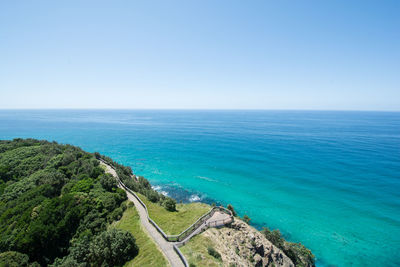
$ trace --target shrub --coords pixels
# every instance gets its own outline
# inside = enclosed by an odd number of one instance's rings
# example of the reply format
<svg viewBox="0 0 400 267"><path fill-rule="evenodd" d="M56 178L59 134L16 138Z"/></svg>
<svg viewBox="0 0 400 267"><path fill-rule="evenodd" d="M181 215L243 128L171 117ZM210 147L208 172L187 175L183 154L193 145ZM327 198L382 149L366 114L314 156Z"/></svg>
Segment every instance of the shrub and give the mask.
<svg viewBox="0 0 400 267"><path fill-rule="evenodd" d="M176 211L176 202L175 200L171 198L167 198L164 202L164 206L167 210L173 212L171 211Z"/></svg>
<svg viewBox="0 0 400 267"><path fill-rule="evenodd" d="M130 189L136 192L139 192L139 184L132 179L130 178L127 179L122 181L125 185L126 186Z"/></svg>
<svg viewBox="0 0 400 267"><path fill-rule="evenodd" d="M267 228L263 228L262 232L268 240L272 242L274 245L283 250L283 251L293 262L297 266L301 266L305 265L306 266L311 265L309 266L314 266L315 262L315 258L311 251L301 244L297 243L287 242L282 236L279 230L274 230L272 231Z"/></svg>
<svg viewBox="0 0 400 267"><path fill-rule="evenodd" d="M102 233L95 237L90 246L90 257L92 261L97 266L115 266L122 265L126 262L130 260L138 254L138 248L135 242L135 239L132 234L127 231L113 228Z"/></svg>
<svg viewBox="0 0 400 267"><path fill-rule="evenodd" d="M103 188L108 191L112 191L113 188L117 187L117 182L115 178L111 175L109 174L104 174L100 175L100 182Z"/></svg>
<svg viewBox="0 0 400 267"><path fill-rule="evenodd" d="M94 155L96 159L100 159L101 157L100 153L98 152L94 152Z"/></svg>
<svg viewBox="0 0 400 267"><path fill-rule="evenodd" d="M71 188L71 192L81 192L88 193L93 186L93 179L89 178L85 178L75 183L75 185Z"/></svg>
<svg viewBox="0 0 400 267"><path fill-rule="evenodd" d="M221 254L216 251L213 247L208 247L207 250L209 255L210 255L219 260L221 259Z"/></svg>
<svg viewBox="0 0 400 267"><path fill-rule="evenodd" d="M143 177L141 176L139 176L139 180L138 181L141 186L147 189L151 189L151 185L149 181Z"/></svg>
<svg viewBox="0 0 400 267"><path fill-rule="evenodd" d="M305 246L300 243L296 243L286 242L285 246L284 251L287 256L292 259L292 260L296 265L300 266L305 262L314 266L315 258L311 251L305 247Z"/></svg>
<svg viewBox="0 0 400 267"><path fill-rule="evenodd" d="M11 171L9 167L5 165L0 165L0 180L2 180L6 182L7 181L12 178Z"/></svg>
<svg viewBox="0 0 400 267"><path fill-rule="evenodd" d="M233 216L237 216L237 214L234 209L232 205L230 204L228 204L227 209L231 211Z"/></svg>
<svg viewBox="0 0 400 267"><path fill-rule="evenodd" d="M61 259L57 258L54 262L52 266L53 267L68 267L72 266L81 267L79 266L85 267L87 266L86 262L88 262L90 254L90 236L85 235L78 239L73 241L72 245L69 250L69 255Z"/></svg>
<svg viewBox="0 0 400 267"><path fill-rule="evenodd" d="M243 221L247 223L248 225L251 219L246 215L243 216Z"/></svg>
<svg viewBox="0 0 400 267"><path fill-rule="evenodd" d="M148 190L146 196L151 202L155 203L159 201L160 197L158 193L159 192L157 192L153 190Z"/></svg>
<svg viewBox="0 0 400 267"><path fill-rule="evenodd" d="M123 214L123 211L121 207L114 209L110 215L109 216L109 221L111 222L115 220L120 220Z"/></svg>
<svg viewBox="0 0 400 267"><path fill-rule="evenodd" d="M12 251L8 251L6 252L0 253L0 266L15 267L21 267L28 266L29 262L29 256L25 254L18 252Z"/></svg>
<svg viewBox="0 0 400 267"><path fill-rule="evenodd" d="M263 228L262 232L266 238L270 241L276 246L281 249L283 249L284 241L279 230L274 230L272 231L268 228Z"/></svg>

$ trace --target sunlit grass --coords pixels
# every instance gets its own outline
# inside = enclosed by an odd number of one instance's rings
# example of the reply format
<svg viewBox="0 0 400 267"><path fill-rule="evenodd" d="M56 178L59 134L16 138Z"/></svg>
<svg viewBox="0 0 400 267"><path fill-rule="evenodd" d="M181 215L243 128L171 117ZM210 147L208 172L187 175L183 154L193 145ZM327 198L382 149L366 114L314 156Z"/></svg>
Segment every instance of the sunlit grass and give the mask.
<svg viewBox="0 0 400 267"><path fill-rule="evenodd" d="M161 267L168 266L168 264L162 253L157 246L144 230L140 222L140 218L136 208L133 206L127 208L122 217L120 221L114 223L114 227L126 230L133 234L136 240L136 244L137 244L139 248L139 252L137 256L132 260L126 263L125 266Z"/></svg>
<svg viewBox="0 0 400 267"><path fill-rule="evenodd" d="M200 234L194 237L185 245L180 248L181 252L182 252L188 261L188 262L197 266L203 266L216 267L223 266L222 261L217 259L212 256L208 254L208 250L207 250L209 246L213 247L213 243L211 239Z"/></svg>
<svg viewBox="0 0 400 267"><path fill-rule="evenodd" d="M177 211L172 212L168 211L163 207L158 204L149 201L144 195L138 194L139 196L146 205L150 216L163 230L167 234L171 235L175 235L179 234L187 228L203 215L208 212L212 208L209 205L202 203L177 204L176 207Z"/></svg>

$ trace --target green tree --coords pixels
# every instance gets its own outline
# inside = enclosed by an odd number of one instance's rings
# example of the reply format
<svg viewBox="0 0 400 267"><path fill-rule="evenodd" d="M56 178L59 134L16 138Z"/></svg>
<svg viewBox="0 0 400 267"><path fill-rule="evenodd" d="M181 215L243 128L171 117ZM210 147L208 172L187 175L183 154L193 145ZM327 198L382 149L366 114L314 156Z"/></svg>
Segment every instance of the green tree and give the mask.
<svg viewBox="0 0 400 267"><path fill-rule="evenodd" d="M116 180L112 175L108 174L104 174L100 175L100 182L103 188L108 191L112 191L112 189L117 187L117 182Z"/></svg>
<svg viewBox="0 0 400 267"><path fill-rule="evenodd" d="M97 266L91 260L89 250L93 237L106 231L109 223L116 219L120 218L125 207L122 203L127 197L125 191L115 187L115 180L105 174L94 155L86 152L77 147L31 139L18 139L11 141L0 140L0 252L11 251L17 251L25 254L1 254L7 258L6 262L13 262L10 255L19 260L17 266L24 266L23 260L28 256L31 261L37 261L43 266L51 265L60 266ZM122 169L124 175L132 180L129 175L130 169L118 164ZM143 186L151 186L143 182ZM108 158L112 164L117 164Z"/></svg>
<svg viewBox="0 0 400 267"><path fill-rule="evenodd" d="M6 182L7 181L11 178L10 168L9 167L4 165L0 165L0 180L2 180Z"/></svg>
<svg viewBox="0 0 400 267"><path fill-rule="evenodd" d="M24 267L29 265L29 256L25 254L19 252L13 251L9 251L1 253L0 254L0 266L3 267Z"/></svg>
<svg viewBox="0 0 400 267"><path fill-rule="evenodd" d="M167 210L173 212L171 211L176 211L176 202L175 200L171 198L167 198L164 202L164 206Z"/></svg>
<svg viewBox="0 0 400 267"><path fill-rule="evenodd" d="M160 199L159 193L153 190L148 190L146 195L149 200L154 203L158 202Z"/></svg>
<svg viewBox="0 0 400 267"><path fill-rule="evenodd" d="M87 177L81 180L80 180L72 187L71 192L81 192L88 193L93 186L93 185L94 182L92 178Z"/></svg>
<svg viewBox="0 0 400 267"><path fill-rule="evenodd" d="M90 255L91 261L97 266L120 266L131 259L136 256L138 252L138 248L135 242L135 238L127 231L113 228L98 235L94 239L91 243L90 250Z"/></svg>

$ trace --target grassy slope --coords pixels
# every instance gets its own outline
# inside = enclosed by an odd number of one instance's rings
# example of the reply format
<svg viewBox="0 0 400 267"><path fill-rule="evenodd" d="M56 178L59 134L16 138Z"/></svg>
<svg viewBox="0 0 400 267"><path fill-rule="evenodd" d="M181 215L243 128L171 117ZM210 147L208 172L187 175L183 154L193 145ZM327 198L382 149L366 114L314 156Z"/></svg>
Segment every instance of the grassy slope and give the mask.
<svg viewBox="0 0 400 267"><path fill-rule="evenodd" d="M155 203L150 202L144 195L138 194L141 199L146 205L150 216L163 230L166 234L173 235L179 234L196 221L200 217L211 209L209 205L202 203L178 204L176 206L177 211L173 212L168 211L163 207Z"/></svg>
<svg viewBox="0 0 400 267"><path fill-rule="evenodd" d="M124 213L120 221L117 222L113 225L117 228L126 230L133 234L136 240L136 244L138 245L139 249L139 254L132 260L126 263L125 266L163 267L168 265L166 260L163 255L158 249L156 245L142 228L140 221L140 218L134 206L128 208Z"/></svg>
<svg viewBox="0 0 400 267"><path fill-rule="evenodd" d="M195 264L195 266L208 266L212 267L223 266L222 261L215 258L208 254L207 248L210 246L213 246L213 242L209 238L202 235L197 235L190 240L186 245L180 248L181 251L187 259L189 263Z"/></svg>

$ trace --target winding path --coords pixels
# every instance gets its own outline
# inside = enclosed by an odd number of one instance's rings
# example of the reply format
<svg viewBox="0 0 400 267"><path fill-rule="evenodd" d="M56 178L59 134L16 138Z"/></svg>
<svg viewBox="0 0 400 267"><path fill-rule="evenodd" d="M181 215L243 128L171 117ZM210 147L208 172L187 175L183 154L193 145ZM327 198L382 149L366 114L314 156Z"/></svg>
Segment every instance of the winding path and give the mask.
<svg viewBox="0 0 400 267"><path fill-rule="evenodd" d="M172 267L184 267L188 265L185 259L180 258L175 249L179 250L177 247L182 245L189 241L192 237L199 233L203 230L208 227L216 227L221 226L225 224L230 221L231 217L223 212L216 212L208 219L205 222L198 226L196 230L194 231L181 242L171 242L167 241L155 227L155 226L150 223L147 217L147 211L135 196L128 191L120 184L119 185L120 188L124 189L127 194L128 199L133 202L137 210L140 217L140 220L145 229L150 236L155 242L158 246ZM102 161L99 163L106 168L106 172L112 174L119 182L120 180L115 170L110 166ZM183 258L185 257L181 255Z"/></svg>
<svg viewBox="0 0 400 267"><path fill-rule="evenodd" d="M185 266L182 261L174 250L173 247L174 244L165 240L163 237L156 229L148 220L146 211L139 201L130 193L126 191L129 200L133 202L139 214L141 223L144 227L147 232L152 238L158 246L165 256L169 262L171 266L183 267ZM118 178L116 171L108 165L102 162L99 163L106 167L106 171L112 175L116 178ZM122 189L124 188L120 186Z"/></svg>

